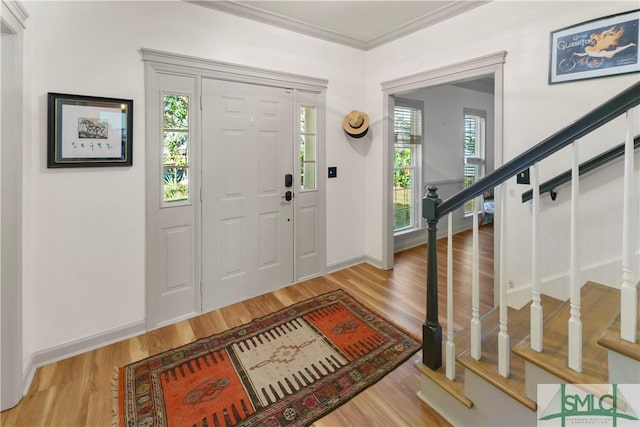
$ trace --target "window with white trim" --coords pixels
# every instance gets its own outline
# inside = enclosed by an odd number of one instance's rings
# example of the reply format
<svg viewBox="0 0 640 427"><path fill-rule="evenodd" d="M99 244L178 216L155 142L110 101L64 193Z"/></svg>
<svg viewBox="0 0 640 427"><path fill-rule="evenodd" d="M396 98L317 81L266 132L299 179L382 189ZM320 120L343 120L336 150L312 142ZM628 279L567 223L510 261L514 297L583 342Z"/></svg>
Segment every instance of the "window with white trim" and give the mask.
<svg viewBox="0 0 640 427"><path fill-rule="evenodd" d="M317 132L316 125L317 108L314 106L300 106L300 167L301 191L317 190L316 179L316 166L317 162L316 145Z"/></svg>
<svg viewBox="0 0 640 427"><path fill-rule="evenodd" d="M420 228L419 204L422 169L422 148L423 106L422 102L396 98L394 110L394 158L393 191L394 234Z"/></svg>
<svg viewBox="0 0 640 427"><path fill-rule="evenodd" d="M163 156L162 160L163 172L162 180L163 194L163 204L170 205L189 202L189 136L190 132L189 125L189 96L174 94L164 94L163 99Z"/></svg>
<svg viewBox="0 0 640 427"><path fill-rule="evenodd" d="M486 111L464 108L464 115L464 187L466 188L472 185L480 179L485 173L486 119ZM464 216L473 215L474 209L474 200L471 200L464 204Z"/></svg>

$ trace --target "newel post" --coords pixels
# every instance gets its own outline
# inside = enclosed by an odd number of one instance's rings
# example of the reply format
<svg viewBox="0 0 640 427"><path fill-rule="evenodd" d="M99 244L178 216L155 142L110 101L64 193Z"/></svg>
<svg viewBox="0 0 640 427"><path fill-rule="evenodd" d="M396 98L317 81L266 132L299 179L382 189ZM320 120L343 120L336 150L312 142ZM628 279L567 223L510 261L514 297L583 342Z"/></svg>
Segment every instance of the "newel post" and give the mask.
<svg viewBox="0 0 640 427"><path fill-rule="evenodd" d="M423 217L427 220L428 226L427 282L426 299L426 320L423 326L423 363L434 371L442 366L442 329L438 319L438 283L436 233L438 220L436 211L438 206L442 201L437 194L437 187L428 186L428 194L422 200Z"/></svg>

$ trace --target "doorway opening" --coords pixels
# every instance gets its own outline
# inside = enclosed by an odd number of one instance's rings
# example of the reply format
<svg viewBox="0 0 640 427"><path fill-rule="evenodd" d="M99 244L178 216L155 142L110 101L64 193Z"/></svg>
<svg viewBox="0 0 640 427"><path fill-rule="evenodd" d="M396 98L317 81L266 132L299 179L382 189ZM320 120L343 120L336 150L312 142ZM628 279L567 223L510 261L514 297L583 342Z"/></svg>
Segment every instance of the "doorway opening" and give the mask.
<svg viewBox="0 0 640 427"><path fill-rule="evenodd" d="M426 243L426 223L421 217L417 228L409 233L394 233L394 192L396 184L394 180L394 169L396 161L394 112L397 103L402 105L406 99L424 103L422 149L420 200L425 194L425 186L437 186L440 199L445 199L463 188L466 175L470 175L472 169L481 176L501 165L503 160L502 120L503 102L502 98L503 70L506 51L493 54L438 69L383 83L383 109L386 113L384 128L386 143L383 158L383 173L386 186L383 196L383 268L393 269L395 251ZM471 146L469 139L465 140L465 125L467 116L484 118L484 143L482 149L465 155L465 149ZM497 295L500 266L500 206L492 212L491 222L495 223L493 244L494 250L494 301ZM461 209L453 221L454 229L459 232L468 229L472 218ZM443 236L446 229L446 218L438 224L439 236ZM486 196L500 200L499 194Z"/></svg>

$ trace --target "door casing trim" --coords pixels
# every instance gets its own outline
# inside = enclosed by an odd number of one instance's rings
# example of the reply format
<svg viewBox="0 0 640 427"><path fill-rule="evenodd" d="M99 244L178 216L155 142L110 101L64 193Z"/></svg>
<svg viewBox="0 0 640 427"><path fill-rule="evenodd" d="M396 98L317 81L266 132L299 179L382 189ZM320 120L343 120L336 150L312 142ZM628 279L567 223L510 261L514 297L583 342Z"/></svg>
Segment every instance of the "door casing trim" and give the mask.
<svg viewBox="0 0 640 427"><path fill-rule="evenodd" d="M384 147L383 151L382 196L382 267L386 270L392 269L394 262L393 207L392 185L393 167L392 161L394 152L393 139L393 110L394 102L393 97L413 90L447 84L489 75L494 75L494 164L496 168L503 164L503 66L506 60L507 51L500 51L495 53L381 83L383 94L383 129ZM500 225L494 229L494 249L495 253L494 270L494 304L497 304L501 268L504 264L500 247L504 218L504 207L498 204L494 218L495 223ZM500 185L496 190L496 200L505 200L501 196L503 189Z"/></svg>
<svg viewBox="0 0 640 427"><path fill-rule="evenodd" d="M156 87L156 77L161 74L170 74L195 77L198 96L200 96L202 78L205 78L289 89L294 90L294 106L296 90L317 93L321 99L321 122L324 126L325 95L329 80L319 78L255 67L230 63L146 48L140 50L145 66L145 91L147 100L156 94L151 93ZM146 210L145 243L145 291L146 295L145 314L147 330L154 329L162 325L166 325L167 321L158 322L159 314L155 312L155 295L153 291L152 272L158 265L158 260L152 259L155 252L150 249L154 243L155 221L155 213L147 202ZM200 213L201 205L199 197L194 197L195 214L194 223L196 232L195 277L198 313L184 313L186 318L202 312L201 289L201 222ZM148 166L152 162L158 161L146 150L146 193L157 191L155 179ZM321 215L324 220L326 216L325 189L324 184L320 190ZM326 227L323 220L319 235L322 251L326 250ZM147 107L146 116L147 135L150 127L155 122L152 115L156 113ZM193 161L194 172L199 176L201 168L200 160ZM201 152L201 132L197 130L197 152ZM321 146L320 160L325 158L325 143L323 139ZM197 128L201 122L201 109L197 108ZM198 195L200 188L191 190ZM326 272L326 264L320 267ZM147 140L147 145L153 142ZM322 134L326 133L324 128Z"/></svg>

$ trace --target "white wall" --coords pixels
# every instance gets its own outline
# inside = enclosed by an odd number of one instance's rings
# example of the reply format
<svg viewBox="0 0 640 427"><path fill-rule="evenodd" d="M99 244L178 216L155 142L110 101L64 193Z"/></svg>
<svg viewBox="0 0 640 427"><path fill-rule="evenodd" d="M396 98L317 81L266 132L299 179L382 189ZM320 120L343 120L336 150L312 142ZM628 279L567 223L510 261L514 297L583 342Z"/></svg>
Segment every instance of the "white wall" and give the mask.
<svg viewBox="0 0 640 427"><path fill-rule="evenodd" d="M380 83L502 51L508 51L504 68L504 157L508 161L637 81L638 74L624 75L548 86L549 35L551 31L581 22L637 8L637 2L589 1L584 2L494 1L462 15L367 52L367 93L368 109L374 126L372 148L367 158L367 230L367 253L371 258L382 257L383 228L381 207L383 190L382 175L383 170L382 111L383 103ZM584 220L583 229L589 232L582 255L583 267L620 256L620 219L621 200L619 193L621 170L612 166L594 186L593 179L584 180L584 215L596 219L598 234L594 235ZM507 233L506 254L507 274L516 287L527 285L530 280L529 256L530 240L530 222L529 205L520 203L521 194L528 186L517 186L513 178L508 182ZM546 244L543 277L565 274L569 266L563 262L568 256L568 225L562 222L555 223L553 231L542 219ZM591 156L623 140L623 134L617 122L600 132L593 144L585 143L581 151L581 160L587 160ZM542 178L547 179L568 168L568 153L562 152L543 165ZM561 208L552 214L567 219L567 209ZM604 205L601 200L604 194L611 206Z"/></svg>
<svg viewBox="0 0 640 427"><path fill-rule="evenodd" d="M327 102L327 165L338 166L338 178L327 181L327 263L332 264L363 257L365 250L365 194L362 190L366 164L365 155L346 141L341 127L342 117L352 109L364 109L364 52L289 32L180 1L138 2L30 2L25 5L30 15L30 25L25 37L24 258L24 354L26 362L35 353L131 325L145 318L144 232L145 228L145 124L143 63L139 51L142 47L328 79ZM46 169L47 115L46 92L54 92L134 99L134 141L133 168Z"/></svg>

